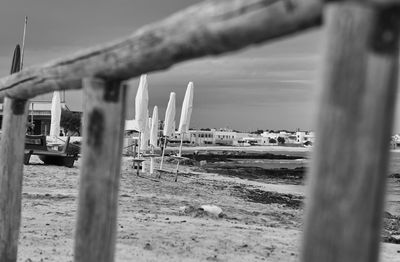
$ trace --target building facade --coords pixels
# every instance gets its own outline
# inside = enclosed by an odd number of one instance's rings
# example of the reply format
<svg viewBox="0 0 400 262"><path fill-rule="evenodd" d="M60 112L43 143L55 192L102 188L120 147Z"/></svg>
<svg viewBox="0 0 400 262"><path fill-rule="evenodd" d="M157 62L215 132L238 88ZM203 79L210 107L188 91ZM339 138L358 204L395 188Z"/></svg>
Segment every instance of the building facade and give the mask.
<svg viewBox="0 0 400 262"><path fill-rule="evenodd" d="M27 121L28 123L27 128L27 132L33 134L38 135L42 134L49 135L50 130L51 118L51 102L33 102L35 103L30 103L28 111L28 117ZM2 126L3 112L3 104L0 104L0 130ZM61 107L64 109L69 110L65 103L61 103Z"/></svg>
<svg viewBox="0 0 400 262"><path fill-rule="evenodd" d="M191 145L209 145L213 144L214 138L214 131L196 130L189 130L188 139Z"/></svg>

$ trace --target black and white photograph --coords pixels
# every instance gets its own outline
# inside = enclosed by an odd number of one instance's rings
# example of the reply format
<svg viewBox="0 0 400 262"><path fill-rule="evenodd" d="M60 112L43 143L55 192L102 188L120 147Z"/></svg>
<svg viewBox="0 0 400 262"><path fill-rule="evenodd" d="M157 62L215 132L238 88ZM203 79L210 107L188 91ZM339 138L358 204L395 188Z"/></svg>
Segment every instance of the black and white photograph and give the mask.
<svg viewBox="0 0 400 262"><path fill-rule="evenodd" d="M244 262L400 262L400 107L399 72L400 0L19 0L0 0L0 262Z"/></svg>

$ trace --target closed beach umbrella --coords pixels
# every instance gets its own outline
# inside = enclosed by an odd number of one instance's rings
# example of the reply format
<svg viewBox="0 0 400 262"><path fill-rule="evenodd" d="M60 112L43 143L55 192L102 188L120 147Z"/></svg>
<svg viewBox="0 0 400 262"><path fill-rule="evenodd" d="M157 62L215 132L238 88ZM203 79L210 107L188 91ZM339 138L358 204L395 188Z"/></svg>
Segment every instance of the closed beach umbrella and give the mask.
<svg viewBox="0 0 400 262"><path fill-rule="evenodd" d="M148 120L148 100L149 102L148 93L147 75L143 75L140 77L140 81L135 100L135 119L137 123L139 132L144 132L146 128L146 124Z"/></svg>
<svg viewBox="0 0 400 262"><path fill-rule="evenodd" d="M13 74L20 71L21 67L20 63L21 61L21 52L20 45L16 45L13 56L11 69L10 74Z"/></svg>
<svg viewBox="0 0 400 262"><path fill-rule="evenodd" d="M50 135L52 137L58 137L60 132L61 111L61 105L60 92L58 91L54 91L52 100L51 109L51 116Z"/></svg>
<svg viewBox="0 0 400 262"><path fill-rule="evenodd" d="M150 128L149 123L149 119L147 116L145 124L145 128L143 132L140 133L141 138L140 143L140 150L147 150L148 148L148 143L150 135ZM147 114L148 116L148 111Z"/></svg>
<svg viewBox="0 0 400 262"><path fill-rule="evenodd" d="M171 136L174 132L175 112L175 106L176 94L173 92L171 92L170 97L166 111L165 116L164 126L163 133L164 136Z"/></svg>
<svg viewBox="0 0 400 262"><path fill-rule="evenodd" d="M163 134L165 137L171 136L174 134L175 124L175 106L176 94L173 92L170 93L170 98L168 103L165 115L164 125ZM167 138L166 140L165 138L162 152L162 156L160 165L160 169L162 169L165 149Z"/></svg>
<svg viewBox="0 0 400 262"><path fill-rule="evenodd" d="M148 135L148 139L150 139L150 132L152 123L152 119L150 116L148 119L148 131L149 129Z"/></svg>
<svg viewBox="0 0 400 262"><path fill-rule="evenodd" d="M180 122L178 132L179 134L187 133L189 130L190 121L192 112L193 104L193 83L189 81L185 95L182 106L181 113Z"/></svg>
<svg viewBox="0 0 400 262"><path fill-rule="evenodd" d="M126 83L126 101L125 110L126 108L125 119L128 121L130 121L135 118L135 101L136 97L137 87L136 85L133 85L132 81L130 81Z"/></svg>
<svg viewBox="0 0 400 262"><path fill-rule="evenodd" d="M153 110L151 125L150 132L150 145L154 147L158 146L157 145L158 137L158 130L159 132L158 125L158 108L156 105Z"/></svg>
<svg viewBox="0 0 400 262"><path fill-rule="evenodd" d="M180 138L179 156L181 156L182 152L183 135L189 131L189 128L192 111L193 103L193 83L189 81L185 95L182 106L181 110L181 114L180 121L178 129L178 133L180 133L181 139ZM176 168L176 174L175 181L177 181L178 172L179 166L179 159Z"/></svg>

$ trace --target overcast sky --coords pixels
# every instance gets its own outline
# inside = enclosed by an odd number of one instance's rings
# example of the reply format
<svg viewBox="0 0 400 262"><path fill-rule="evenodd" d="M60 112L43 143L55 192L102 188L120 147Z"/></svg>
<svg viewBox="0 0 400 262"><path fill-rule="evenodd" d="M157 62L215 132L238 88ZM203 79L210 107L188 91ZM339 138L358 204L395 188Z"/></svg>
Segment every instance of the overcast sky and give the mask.
<svg viewBox="0 0 400 262"><path fill-rule="evenodd" d="M180 109L188 81L194 81L194 106L191 127L195 128L208 127L227 127L244 131L256 129L313 129L316 109L315 101L319 90L318 80L321 57L321 42L323 34L320 30L313 30L294 37L247 49L238 53L201 59L180 64L167 71L148 74L149 89L150 113L154 105L158 105L161 119L163 118L170 91L177 93L177 112L176 121L179 121ZM12 54L15 44L21 42L24 15L29 17L25 56L25 66L37 65L84 48L128 35L145 24L157 21L181 9L201 1L193 0L0 0L0 75L9 75ZM81 109L81 92L75 91L66 95L66 102L72 109ZM137 86L138 80L134 79L132 83ZM397 123L395 131L400 130Z"/></svg>

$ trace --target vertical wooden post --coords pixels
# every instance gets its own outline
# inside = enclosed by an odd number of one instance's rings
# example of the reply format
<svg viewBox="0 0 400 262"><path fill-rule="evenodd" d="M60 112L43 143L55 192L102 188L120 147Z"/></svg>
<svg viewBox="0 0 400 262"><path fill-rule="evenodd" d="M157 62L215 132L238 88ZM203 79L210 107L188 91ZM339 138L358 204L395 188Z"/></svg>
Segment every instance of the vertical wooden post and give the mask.
<svg viewBox="0 0 400 262"><path fill-rule="evenodd" d="M310 172L309 182L310 190L306 207L306 218L301 261L306 262L334 261L341 262L356 262L377 261L378 257L389 151L389 143L392 127L397 84L398 60L399 15L398 8L388 7L378 7L363 1L341 1L327 3L324 20L327 27L327 36L325 56L323 87L317 130L317 140L313 155L313 162Z"/></svg>
<svg viewBox="0 0 400 262"><path fill-rule="evenodd" d="M0 261L5 262L15 262L17 258L19 232L21 217L21 199L23 171L24 145L26 129L27 113L27 101L5 98L4 103L1 140L0 143Z"/></svg>
<svg viewBox="0 0 400 262"><path fill-rule="evenodd" d="M111 262L114 258L116 232L118 196L125 116L125 86L121 87L119 82L110 82L96 78L83 80L85 99L84 109L83 152L80 183L78 214L75 242L75 262Z"/></svg>

